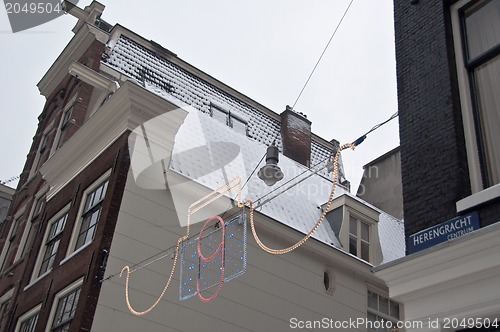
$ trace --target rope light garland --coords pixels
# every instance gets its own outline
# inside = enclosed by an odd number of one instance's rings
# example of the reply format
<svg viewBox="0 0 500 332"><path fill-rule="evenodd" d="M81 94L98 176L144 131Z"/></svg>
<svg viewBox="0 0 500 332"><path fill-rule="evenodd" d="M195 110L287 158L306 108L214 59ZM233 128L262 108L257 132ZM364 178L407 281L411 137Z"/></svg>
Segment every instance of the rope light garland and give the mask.
<svg viewBox="0 0 500 332"><path fill-rule="evenodd" d="M178 239L175 248L175 253L172 268L165 286L156 301L147 309L143 311L138 311L134 309L130 301L129 287L130 275L136 270L131 270L130 266L126 266L121 270L120 279L126 271L125 290L126 303L130 312L137 316L142 316L148 314L160 303L169 287L176 269L179 253L179 249L182 243L189 238L191 219L191 215L197 212L227 194L235 190L237 191L236 200L238 208L248 207L250 211L250 221L252 234L256 242L260 248L270 254L277 255L287 254L303 245L316 231L324 220L326 215L333 201L339 172L339 159L342 151L349 148L354 150L356 146L356 142L343 144L337 151L333 160L333 180L332 189L326 207L312 229L300 240L296 243L286 248L280 249L273 249L264 244L260 239L256 231L255 225L254 212L255 208L252 200L242 201L241 197L242 187L240 177L236 177L190 205L188 209L188 214L186 234ZM213 261L220 253L221 261L221 278L217 289L213 295L207 298L201 295L200 284L201 277L199 271L196 286L199 299L205 303L211 302L220 294L224 281L225 259L225 224L223 219L217 215L208 219L199 233L197 246L199 259L204 262L208 262ZM203 233L210 221L217 220L221 223L222 231L222 238L220 244L211 256L205 257L201 252L201 240Z"/></svg>
<svg viewBox="0 0 500 332"><path fill-rule="evenodd" d="M151 262L133 270L129 266L125 266L121 271L119 276L121 278L124 272L127 272L125 286L126 303L128 308L131 313L137 316L141 316L145 315L155 308L160 302L164 296L172 280L176 267L179 255L179 248L183 242L189 239L191 216L193 214L215 201L226 194L236 189L237 191L236 201L239 208L249 207L249 210L252 234L260 248L270 254L279 255L288 253L302 246L314 233L320 226L329 210L334 198L336 186L339 174L339 159L342 151L349 148L353 150L366 139L367 135L376 130L398 116L398 111L387 120L375 126L366 133L353 142L342 145L337 151L333 159L333 180L332 189L326 207L312 229L299 241L293 245L282 249L273 249L264 244L260 239L256 231L254 216L255 207L252 200L242 202L241 197L242 188L247 184L251 176L246 181L242 187L240 177L236 177L226 183L207 195L190 205L188 211L188 215L186 235L179 238L175 246L175 252L173 265L166 284L160 295L151 307L143 311L136 311L132 306L130 302L129 289L129 284L130 274L153 263ZM221 280L217 291L211 298L200 297L199 279L197 285L197 289L200 300L204 302L211 302L218 296L224 283L225 255L224 241L219 246L215 254L221 252ZM272 199L268 199L264 203L257 205L258 208ZM154 261L155 262L162 258L166 257L166 254ZM218 217L214 217L208 220L213 220ZM111 279L112 275L104 280ZM214 258L213 255L208 258Z"/></svg>
<svg viewBox="0 0 500 332"><path fill-rule="evenodd" d="M341 146L337 151L334 158L333 162L334 166L333 175L333 183L331 192L326 207L323 211L321 215L313 227L302 239L293 245L289 247L282 249L274 249L270 248L263 243L260 239L256 231L255 227L254 214L254 210L253 201L249 200L244 203L239 203L238 206L242 207L246 205L250 207L250 221L251 229L253 236L260 248L269 253L275 255L280 255L288 253L298 248L304 244L314 233L320 226L329 210L334 198L336 186L338 179L339 158L342 150L349 148L353 150L355 149L356 145L355 143L348 143Z"/></svg>

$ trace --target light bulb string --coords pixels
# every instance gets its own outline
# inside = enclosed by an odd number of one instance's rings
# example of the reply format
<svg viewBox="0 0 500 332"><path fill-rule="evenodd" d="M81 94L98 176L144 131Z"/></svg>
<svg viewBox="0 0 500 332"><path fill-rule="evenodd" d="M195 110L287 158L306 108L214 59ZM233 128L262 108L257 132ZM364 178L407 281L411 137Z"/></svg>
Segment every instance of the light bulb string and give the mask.
<svg viewBox="0 0 500 332"><path fill-rule="evenodd" d="M260 239L256 231L255 225L254 214L255 209L252 200L248 200L243 203L237 203L240 208L248 205L250 212L250 222L252 234L259 247L270 254L279 255L288 253L300 247L311 237L320 226L324 220L334 199L336 187L336 183L338 179L339 160L341 152L345 149L350 148L354 150L357 144L353 143L346 143L339 148L336 153L333 162L334 166L333 175L333 180L332 189L328 201L319 218L311 230L300 240L296 243L286 248L280 249L273 249L264 244Z"/></svg>

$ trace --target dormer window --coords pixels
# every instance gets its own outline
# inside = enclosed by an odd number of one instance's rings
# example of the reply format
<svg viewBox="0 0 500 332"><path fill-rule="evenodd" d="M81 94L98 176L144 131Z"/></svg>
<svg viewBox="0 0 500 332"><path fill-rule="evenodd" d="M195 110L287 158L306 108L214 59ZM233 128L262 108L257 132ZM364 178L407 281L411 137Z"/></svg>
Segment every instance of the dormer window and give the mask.
<svg viewBox="0 0 500 332"><path fill-rule="evenodd" d="M215 102L211 102L210 114L212 118L228 126L237 132L242 134L247 135L248 121L244 116L235 111L230 110L227 108Z"/></svg>
<svg viewBox="0 0 500 332"><path fill-rule="evenodd" d="M341 243L344 250L349 253L363 260L375 265L382 262L382 253L378 233L378 222L380 213L376 210L353 197L344 194L333 201L330 207L330 211L326 214L326 218L335 234Z"/></svg>

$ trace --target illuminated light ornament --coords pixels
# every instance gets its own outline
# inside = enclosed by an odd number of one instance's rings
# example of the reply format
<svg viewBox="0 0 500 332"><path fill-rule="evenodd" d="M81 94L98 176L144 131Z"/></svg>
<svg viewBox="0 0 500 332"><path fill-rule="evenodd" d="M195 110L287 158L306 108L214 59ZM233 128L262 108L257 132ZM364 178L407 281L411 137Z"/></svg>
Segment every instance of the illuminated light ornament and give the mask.
<svg viewBox="0 0 500 332"><path fill-rule="evenodd" d="M198 271L198 276L196 286L198 296L202 302L208 303L214 300L219 294L222 288L224 281L224 271L225 259L224 255L225 245L225 231L226 229L225 224L222 218L218 216L214 216L206 221L200 232L199 236L197 240L197 250L198 256L201 261L205 263L209 263L213 261L219 253L220 255L220 279L217 290L211 297L207 298L201 295L200 286L200 282L204 277L201 276L202 268L200 267ZM213 254L209 258L205 257L202 253L201 247L201 243L203 238L203 232L207 226L212 220L218 220L221 226L222 232L222 237L219 245ZM203 263L200 262L200 266ZM210 278L208 280L210 283Z"/></svg>
<svg viewBox="0 0 500 332"><path fill-rule="evenodd" d="M246 215L243 210L239 214L225 223L224 256L217 257L217 250L221 245L221 236L222 228L220 227L207 232L205 226L202 234L198 237L184 244L180 250L181 254L179 298L182 301L202 293L208 289L219 286L222 276L222 262L224 265L224 284L245 274L247 265L247 238ZM200 258L198 252L215 252L216 253L207 258L213 258L213 261L207 262Z"/></svg>
<svg viewBox="0 0 500 332"><path fill-rule="evenodd" d="M143 311L138 311L134 309L130 302L129 289L129 285L130 275L136 270L131 270L130 266L125 266L121 271L119 277L121 278L126 271L125 294L127 307L131 313L137 316L142 316L147 314L153 310L160 302L168 289L174 275L179 255L179 248L181 247L181 243L189 239L191 215L199 211L213 202L236 189L237 191L237 201L241 203L241 178L236 177L190 205L188 209L188 220L186 234L178 239L175 248L175 253L173 265L166 284L156 301L147 309Z"/></svg>

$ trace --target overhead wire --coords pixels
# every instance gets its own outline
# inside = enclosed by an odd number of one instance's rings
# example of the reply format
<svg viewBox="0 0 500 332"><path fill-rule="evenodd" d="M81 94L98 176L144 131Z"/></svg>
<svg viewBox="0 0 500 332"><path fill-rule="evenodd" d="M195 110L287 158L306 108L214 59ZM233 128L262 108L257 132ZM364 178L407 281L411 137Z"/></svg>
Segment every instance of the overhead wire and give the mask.
<svg viewBox="0 0 500 332"><path fill-rule="evenodd" d="M330 155L314 165L312 168L308 168L303 171L278 187L260 197L256 198L255 200L258 204L255 208L263 206L292 188L311 176L317 174L322 168L313 171L312 169L331 158L333 154L332 150ZM157 262L166 257L170 256L175 253L176 244L163 250L158 253L146 258L130 267L130 273L133 273L150 265ZM283 187L287 184L298 178L308 172L312 172L309 176L293 184L289 187L262 203L262 199L263 199ZM396 112L388 119L376 125L363 135L359 136L366 138L366 136L378 129L398 116L398 112ZM247 184L266 155L264 154L251 173L247 178L242 188ZM108 280L118 275L120 273L114 273L103 279L103 282ZM351 143L357 146L362 143L364 139L360 142L356 144L359 139ZM223 216L228 212L229 208L224 212ZM190 239L198 235L193 235ZM157 257L158 255L162 256Z"/></svg>
<svg viewBox="0 0 500 332"><path fill-rule="evenodd" d="M342 23L350 8L354 0L351 0L348 6L344 12L341 18L333 32L330 38L322 52L314 67L305 83L300 92L292 107L292 111L294 109L301 96L308 84L315 71L322 59L330 44L337 32L337 31Z"/></svg>

